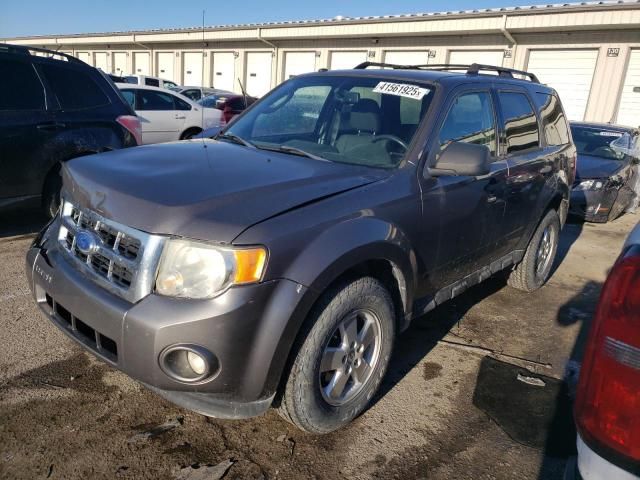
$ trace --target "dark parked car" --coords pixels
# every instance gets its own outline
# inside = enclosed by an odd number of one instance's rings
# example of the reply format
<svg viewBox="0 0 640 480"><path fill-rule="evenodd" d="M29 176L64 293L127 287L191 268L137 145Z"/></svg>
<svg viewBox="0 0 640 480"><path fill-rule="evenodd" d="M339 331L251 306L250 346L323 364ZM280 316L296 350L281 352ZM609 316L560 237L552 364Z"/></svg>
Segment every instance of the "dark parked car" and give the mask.
<svg viewBox="0 0 640 480"><path fill-rule="evenodd" d="M297 76L266 95L212 140L185 141L97 155L72 161L64 167L64 203L59 216L35 241L26 258L35 300L51 322L94 354L181 406L215 417L240 418L261 414L272 405L288 420L307 432L326 433L346 424L368 407L385 374L396 338L413 320L501 270L509 271L509 285L528 292L541 287L550 277L574 175L575 153L558 95L529 74L531 81L515 79L510 69L472 65L467 72L456 73L430 68L371 69L369 62L353 70L323 72Z"/></svg>
<svg viewBox="0 0 640 480"><path fill-rule="evenodd" d="M633 128L614 125L582 122L572 122L570 127L578 153L577 172L571 199L571 213L581 217L590 222L605 222L615 219L628 209L636 206L640 190L640 172L638 166L640 159L640 130Z"/></svg>
<svg viewBox="0 0 640 480"><path fill-rule="evenodd" d="M578 431L578 457L568 463L565 480L636 480L640 479L640 328L639 322L640 318L640 223L629 236L602 290L595 316L591 324L581 369L575 408L575 418Z"/></svg>
<svg viewBox="0 0 640 480"><path fill-rule="evenodd" d="M119 149L139 144L141 139L140 122L108 77L96 69L73 57L51 51L10 45L0 45L0 118L0 208L20 203L40 200L45 211L53 217L59 205L60 175L61 164L75 157ZM47 53L48 57L32 55L32 51Z"/></svg>
<svg viewBox="0 0 640 480"><path fill-rule="evenodd" d="M258 98L228 92L209 95L201 99L198 103L205 107L216 108L223 112L223 119L225 123L229 123L234 118L256 102Z"/></svg>

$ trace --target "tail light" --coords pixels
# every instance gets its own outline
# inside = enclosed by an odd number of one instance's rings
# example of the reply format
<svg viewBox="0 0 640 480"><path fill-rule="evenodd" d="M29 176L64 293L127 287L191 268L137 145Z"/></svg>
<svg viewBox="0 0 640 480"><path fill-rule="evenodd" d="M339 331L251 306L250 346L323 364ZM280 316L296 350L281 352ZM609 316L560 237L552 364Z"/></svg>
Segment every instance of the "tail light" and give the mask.
<svg viewBox="0 0 640 480"><path fill-rule="evenodd" d="M603 288L586 347L577 393L575 412L577 426L582 438L594 449L609 452L634 471L640 467L640 246L636 245L630 248L618 259Z"/></svg>
<svg viewBox="0 0 640 480"><path fill-rule="evenodd" d="M121 125L128 131L130 132L136 141L137 145L142 145L142 128L140 120L137 116L129 115L125 115L117 117L116 121Z"/></svg>
<svg viewBox="0 0 640 480"><path fill-rule="evenodd" d="M233 117L234 113L232 109L229 105L225 105L224 109L223 110L223 120L225 124L229 123Z"/></svg>

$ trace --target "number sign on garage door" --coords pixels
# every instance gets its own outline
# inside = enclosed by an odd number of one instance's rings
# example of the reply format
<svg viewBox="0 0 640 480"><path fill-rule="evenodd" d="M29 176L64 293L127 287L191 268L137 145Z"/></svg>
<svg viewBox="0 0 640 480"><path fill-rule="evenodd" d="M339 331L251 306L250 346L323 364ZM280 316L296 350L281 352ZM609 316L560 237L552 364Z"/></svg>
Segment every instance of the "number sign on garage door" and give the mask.
<svg viewBox="0 0 640 480"><path fill-rule="evenodd" d="M135 52L133 57L134 63L134 75L150 75L150 57L148 52Z"/></svg>
<svg viewBox="0 0 640 480"><path fill-rule="evenodd" d="M214 52L212 55L212 84L214 88L223 90L234 91L235 75L235 56L233 52Z"/></svg>
<svg viewBox="0 0 640 480"><path fill-rule="evenodd" d="M202 86L203 68L203 56L202 52L185 52L183 55L183 86Z"/></svg>
<svg viewBox="0 0 640 480"><path fill-rule="evenodd" d="M429 50L423 51L386 51L384 57L384 62L389 64L402 65L426 65L429 61Z"/></svg>
<svg viewBox="0 0 640 480"><path fill-rule="evenodd" d="M271 52L249 52L247 55L246 82L246 90L249 95L259 97L268 92L271 88L272 61L273 57Z"/></svg>
<svg viewBox="0 0 640 480"><path fill-rule="evenodd" d="M352 69L363 62L367 61L367 51L335 51L331 52L330 61L330 70Z"/></svg>
<svg viewBox="0 0 640 480"><path fill-rule="evenodd" d="M109 72L108 65L108 60L107 53L105 52L95 52L94 55L95 62L94 66L97 68L101 69L105 73Z"/></svg>
<svg viewBox="0 0 640 480"><path fill-rule="evenodd" d="M175 81L174 76L174 68L175 52L157 52L157 76L163 79Z"/></svg>
<svg viewBox="0 0 640 480"><path fill-rule="evenodd" d="M311 52L286 52L285 57L285 67L283 80L287 80L298 75L315 71L316 63L316 57L315 50Z"/></svg>
<svg viewBox="0 0 640 480"><path fill-rule="evenodd" d="M469 50L464 51L460 50L461 51L451 51L450 54L448 63L453 64L458 64L469 65L475 63L496 66L503 66L504 50L473 51Z"/></svg>
<svg viewBox="0 0 640 480"><path fill-rule="evenodd" d="M127 52L115 52L112 54L113 66L113 73L121 76L127 74Z"/></svg>
<svg viewBox="0 0 640 480"><path fill-rule="evenodd" d="M640 126L640 50L632 50L630 56L629 62L626 74L622 93L618 109L617 123L636 127Z"/></svg>
<svg viewBox="0 0 640 480"><path fill-rule="evenodd" d="M541 82L550 86L558 92L569 120L583 120L587 106L598 54L597 49L587 50L571 49L573 50L531 50L527 70L537 75Z"/></svg>

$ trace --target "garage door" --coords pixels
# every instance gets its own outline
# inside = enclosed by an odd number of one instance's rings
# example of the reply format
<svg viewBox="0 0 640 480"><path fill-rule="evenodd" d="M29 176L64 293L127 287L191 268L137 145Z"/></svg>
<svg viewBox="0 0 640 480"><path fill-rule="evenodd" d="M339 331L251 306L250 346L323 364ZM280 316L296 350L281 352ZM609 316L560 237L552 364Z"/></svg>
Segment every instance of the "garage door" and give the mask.
<svg viewBox="0 0 640 480"><path fill-rule="evenodd" d="M150 75L150 57L148 52L135 52L133 57L134 63L134 75Z"/></svg>
<svg viewBox="0 0 640 480"><path fill-rule="evenodd" d="M386 63L398 65L424 65L429 63L429 50L423 51L386 51L384 57L384 62Z"/></svg>
<svg viewBox="0 0 640 480"><path fill-rule="evenodd" d="M212 54L212 84L214 88L225 90L234 91L235 77L235 56L233 52L216 52Z"/></svg>
<svg viewBox="0 0 640 480"><path fill-rule="evenodd" d="M617 118L617 123L636 127L640 126L640 50L632 50L620 101Z"/></svg>
<svg viewBox="0 0 640 480"><path fill-rule="evenodd" d="M316 67L316 56L315 52L285 52L285 67L283 80L287 80L298 75L315 71Z"/></svg>
<svg viewBox="0 0 640 480"><path fill-rule="evenodd" d="M89 52L76 52L76 57L82 61L90 65L92 65L91 53Z"/></svg>
<svg viewBox="0 0 640 480"><path fill-rule="evenodd" d="M202 86L203 68L203 56L202 52L187 52L183 54L183 81L182 85L187 86Z"/></svg>
<svg viewBox="0 0 640 480"><path fill-rule="evenodd" d="M330 61L330 70L352 69L361 63L367 61L367 51L335 51L331 52Z"/></svg>
<svg viewBox="0 0 640 480"><path fill-rule="evenodd" d="M94 55L95 62L94 66L100 69L104 72L109 72L108 65L108 60L107 53L105 52L95 52Z"/></svg>
<svg viewBox="0 0 640 480"><path fill-rule="evenodd" d="M127 75L127 56L126 52L115 52L111 55L113 55L113 73L117 75Z"/></svg>
<svg viewBox="0 0 640 480"><path fill-rule="evenodd" d="M246 86L247 93L252 96L260 97L266 93L271 89L272 61L272 52L248 52L247 57Z"/></svg>
<svg viewBox="0 0 640 480"><path fill-rule="evenodd" d="M175 81L174 74L175 52L159 52L157 55L157 76L161 78L166 80Z"/></svg>
<svg viewBox="0 0 640 480"><path fill-rule="evenodd" d="M448 63L453 64L458 64L469 65L475 63L496 66L503 66L504 51L500 50L471 51L467 50L465 51L451 51L450 54Z"/></svg>
<svg viewBox="0 0 640 480"><path fill-rule="evenodd" d="M598 50L534 50L530 52L527 70L537 75L541 82L548 85L557 90L567 115L570 120L583 120L587 105L598 54Z"/></svg>

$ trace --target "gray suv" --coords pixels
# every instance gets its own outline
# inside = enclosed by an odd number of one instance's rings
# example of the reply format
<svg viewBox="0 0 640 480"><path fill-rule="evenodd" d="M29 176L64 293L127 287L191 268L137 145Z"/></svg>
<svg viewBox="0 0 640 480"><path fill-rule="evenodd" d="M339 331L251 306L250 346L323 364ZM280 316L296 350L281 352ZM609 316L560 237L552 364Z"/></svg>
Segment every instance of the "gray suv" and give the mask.
<svg viewBox="0 0 640 480"><path fill-rule="evenodd" d="M242 418L261 414L272 405L288 420L307 432L326 433L345 425L366 408L385 375L396 337L417 317L504 269L512 286L529 292L541 287L550 275L574 180L576 153L558 96L529 73L482 65L413 67L365 63L354 70L323 72L298 76L282 84L209 139L155 145L85 157L66 163L63 170L63 203L59 214L35 241L27 256L27 269L35 300L50 321L91 352L176 404L215 418Z"/></svg>

